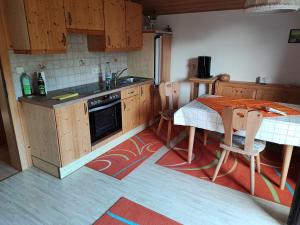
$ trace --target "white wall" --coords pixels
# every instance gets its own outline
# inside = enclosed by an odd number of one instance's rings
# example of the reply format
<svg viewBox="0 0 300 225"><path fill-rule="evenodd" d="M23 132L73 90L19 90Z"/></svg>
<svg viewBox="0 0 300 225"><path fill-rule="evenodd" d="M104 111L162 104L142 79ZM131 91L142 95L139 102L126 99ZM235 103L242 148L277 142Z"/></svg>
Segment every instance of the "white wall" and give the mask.
<svg viewBox="0 0 300 225"><path fill-rule="evenodd" d="M171 80L185 80L190 75L194 74L193 67L190 65L197 56L204 55L212 56L212 64L211 73L215 75L222 73L229 73L232 80L249 81L254 81L257 76L265 76L268 83L296 83L300 85L300 44L288 44L288 40L290 29L295 28L300 28L300 13L268 15L264 15L256 16L247 14L242 10L227 11L198 13L159 16L157 23L160 28L170 25L173 30L172 57L171 62Z"/></svg>

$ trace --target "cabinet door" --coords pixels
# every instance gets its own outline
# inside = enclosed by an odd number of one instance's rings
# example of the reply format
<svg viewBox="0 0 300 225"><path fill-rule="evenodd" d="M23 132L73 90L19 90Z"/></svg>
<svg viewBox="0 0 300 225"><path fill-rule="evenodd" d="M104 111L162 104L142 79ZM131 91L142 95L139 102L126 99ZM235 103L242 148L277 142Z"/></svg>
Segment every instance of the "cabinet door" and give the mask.
<svg viewBox="0 0 300 225"><path fill-rule="evenodd" d="M64 8L63 1L59 0L47 0L47 11L49 15L48 17L49 21L48 34L48 51L56 51L54 52L62 51L66 51L66 30L64 12Z"/></svg>
<svg viewBox="0 0 300 225"><path fill-rule="evenodd" d="M105 27L106 49L122 49L126 47L125 26L125 2L122 0L104 0L104 9Z"/></svg>
<svg viewBox="0 0 300 225"><path fill-rule="evenodd" d="M139 96L137 95L126 99L124 99L122 101L122 121L123 133L125 133L133 129L139 125Z"/></svg>
<svg viewBox="0 0 300 225"><path fill-rule="evenodd" d="M88 7L89 11L89 25L88 29L92 31L104 31L104 11L103 0L89 0L88 3L89 3Z"/></svg>
<svg viewBox="0 0 300 225"><path fill-rule="evenodd" d="M127 1L125 2L126 10L126 38L127 48L142 48L142 6L139 4L132 2Z"/></svg>
<svg viewBox="0 0 300 225"><path fill-rule="evenodd" d="M46 51L48 48L48 26L49 28L48 22L47 1L43 0L24 0L25 12L26 12L27 24L30 42L30 47L31 51Z"/></svg>
<svg viewBox="0 0 300 225"><path fill-rule="evenodd" d="M91 143L89 125L89 119L88 115L87 102L80 102L75 104L69 105L61 108L55 109L57 127L57 131L60 149L61 159L63 167L64 166L70 163L88 153L91 152Z"/></svg>
<svg viewBox="0 0 300 225"><path fill-rule="evenodd" d="M72 31L79 30L84 30L88 29L89 23L89 10L88 3L90 3L86 0L64 0L65 15L66 25L67 29L72 32Z"/></svg>
<svg viewBox="0 0 300 225"><path fill-rule="evenodd" d="M152 86L151 84L147 84L140 87L140 124L143 124L149 122L152 116Z"/></svg>

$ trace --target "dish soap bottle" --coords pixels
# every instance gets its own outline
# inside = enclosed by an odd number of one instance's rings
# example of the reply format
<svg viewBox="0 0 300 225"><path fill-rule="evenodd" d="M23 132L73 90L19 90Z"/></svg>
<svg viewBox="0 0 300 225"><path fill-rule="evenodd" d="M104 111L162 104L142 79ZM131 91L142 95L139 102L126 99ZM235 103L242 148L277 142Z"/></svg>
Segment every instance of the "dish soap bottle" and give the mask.
<svg viewBox="0 0 300 225"><path fill-rule="evenodd" d="M28 96L32 95L31 80L30 76L28 74L24 73L23 73L20 78L21 80L21 84L22 88L23 96Z"/></svg>
<svg viewBox="0 0 300 225"><path fill-rule="evenodd" d="M105 71L105 80L107 84L109 84L112 78L111 70L110 65L110 63L108 62L106 62Z"/></svg>
<svg viewBox="0 0 300 225"><path fill-rule="evenodd" d="M38 83L39 95L42 96L46 96L47 94L47 89L45 77L45 73L43 72L38 72Z"/></svg>

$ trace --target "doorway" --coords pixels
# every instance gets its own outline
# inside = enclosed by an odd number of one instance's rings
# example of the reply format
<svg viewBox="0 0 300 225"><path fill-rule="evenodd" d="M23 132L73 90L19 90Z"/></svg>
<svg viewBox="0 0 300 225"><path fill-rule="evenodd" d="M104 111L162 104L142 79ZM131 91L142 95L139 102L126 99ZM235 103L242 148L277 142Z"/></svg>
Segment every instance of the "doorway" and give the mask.
<svg viewBox="0 0 300 225"><path fill-rule="evenodd" d="M5 179L17 173L19 171L12 167L10 154L9 149L6 132L6 129L8 129L10 121L6 121L6 117L2 116L5 114L6 107L8 106L5 102L6 98L3 102L3 98L1 99L0 100L0 148L0 182ZM7 95L6 94L4 88L1 88L1 92L0 94L2 97ZM0 78L3 85L2 69L0 64Z"/></svg>

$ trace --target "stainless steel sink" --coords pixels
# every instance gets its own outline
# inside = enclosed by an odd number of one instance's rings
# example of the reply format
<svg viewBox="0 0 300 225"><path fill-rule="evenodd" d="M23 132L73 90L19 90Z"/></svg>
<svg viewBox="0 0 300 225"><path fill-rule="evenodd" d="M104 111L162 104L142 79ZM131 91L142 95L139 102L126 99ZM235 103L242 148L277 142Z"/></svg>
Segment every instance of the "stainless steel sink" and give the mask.
<svg viewBox="0 0 300 225"><path fill-rule="evenodd" d="M146 78L134 77L122 77L124 78L119 78L118 82L121 84L128 84L144 81L145 79Z"/></svg>

